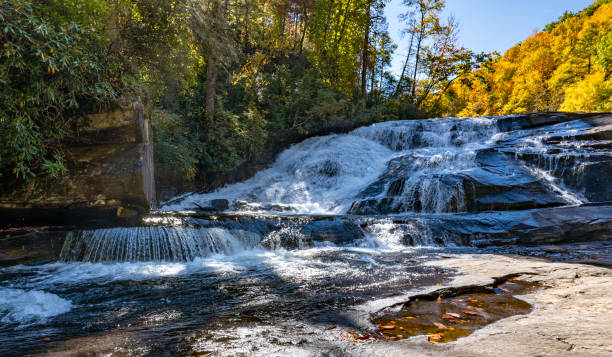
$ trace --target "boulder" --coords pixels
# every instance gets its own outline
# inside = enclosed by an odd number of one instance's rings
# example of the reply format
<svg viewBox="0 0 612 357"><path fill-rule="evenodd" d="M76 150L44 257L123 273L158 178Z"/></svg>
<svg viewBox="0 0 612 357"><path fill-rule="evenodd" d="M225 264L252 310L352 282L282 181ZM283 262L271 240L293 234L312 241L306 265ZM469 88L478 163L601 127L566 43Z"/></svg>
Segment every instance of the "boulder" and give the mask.
<svg viewBox="0 0 612 357"><path fill-rule="evenodd" d="M406 184L413 172L413 158L408 154L390 162L386 171L378 180L364 190L360 195L363 199L354 201L348 213L361 215L415 212L436 212L468 212L518 210L550 207L563 205L567 203L539 179L530 174L513 156L494 150L482 150L476 154L476 167L454 173L433 174L429 177L437 181L437 192L439 203L433 202L431 197L423 197L418 187L407 188Z"/></svg>
<svg viewBox="0 0 612 357"><path fill-rule="evenodd" d="M358 224L351 220L337 218L337 219L313 221L302 226L301 229L302 234L314 241L324 241L340 245L349 243L355 241L356 239L363 238L365 234Z"/></svg>
<svg viewBox="0 0 612 357"><path fill-rule="evenodd" d="M215 200L211 200L211 207L218 211L223 211L229 209L229 201L226 199L213 199Z"/></svg>

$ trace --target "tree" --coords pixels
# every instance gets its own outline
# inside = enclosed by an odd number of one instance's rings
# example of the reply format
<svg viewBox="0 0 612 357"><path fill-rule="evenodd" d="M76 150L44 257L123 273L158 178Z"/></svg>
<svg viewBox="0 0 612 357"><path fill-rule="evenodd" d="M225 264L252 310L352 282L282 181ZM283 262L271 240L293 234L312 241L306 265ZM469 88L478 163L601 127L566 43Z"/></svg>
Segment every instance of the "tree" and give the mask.
<svg viewBox="0 0 612 357"><path fill-rule="evenodd" d="M227 65L237 58L237 47L226 20L227 16L227 0L222 3L218 0L203 1L197 0L191 0L189 9L193 17L193 23L192 28L207 60L206 85L206 94L207 120L212 123L215 117L215 99L219 65L223 66Z"/></svg>

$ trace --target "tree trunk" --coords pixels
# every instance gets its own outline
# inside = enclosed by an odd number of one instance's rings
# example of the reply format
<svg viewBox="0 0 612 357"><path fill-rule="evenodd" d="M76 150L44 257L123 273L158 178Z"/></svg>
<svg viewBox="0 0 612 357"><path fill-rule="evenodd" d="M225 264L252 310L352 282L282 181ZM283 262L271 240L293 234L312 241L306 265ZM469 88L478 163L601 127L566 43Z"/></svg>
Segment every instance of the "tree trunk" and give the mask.
<svg viewBox="0 0 612 357"><path fill-rule="evenodd" d="M411 38L409 48L409 50L400 76L398 82L394 95L394 97L398 95L401 88L401 86L411 55L413 45L414 37L414 32L411 33Z"/></svg>
<svg viewBox="0 0 612 357"><path fill-rule="evenodd" d="M299 45L299 53L302 54L303 52L303 47L306 33L307 29L307 24L308 16L306 4L305 2L303 5L303 17L302 19L303 23L301 37Z"/></svg>
<svg viewBox="0 0 612 357"><path fill-rule="evenodd" d="M371 13L370 8L372 3L370 2L367 8L367 14L364 32L364 36L362 52L362 64L361 83L362 97L364 101L367 99L367 79L368 59L369 39L370 33L371 17Z"/></svg>
<svg viewBox="0 0 612 357"><path fill-rule="evenodd" d="M411 94L413 100L415 99L416 89L416 77L417 77L420 58L420 52L423 39L425 35L424 33L425 29L425 12L421 9L421 17L419 25L419 31L417 45L417 49L416 53L414 70Z"/></svg>
<svg viewBox="0 0 612 357"><path fill-rule="evenodd" d="M215 113L215 100L216 84L218 71L217 60L214 55L209 57L207 66L206 89L206 96L207 118L210 124L214 121Z"/></svg>
<svg viewBox="0 0 612 357"><path fill-rule="evenodd" d="M247 48L249 40L249 24L250 0L246 0L245 2L244 29L243 44L243 48Z"/></svg>
<svg viewBox="0 0 612 357"><path fill-rule="evenodd" d="M338 32L339 36L334 36L334 41L336 45L341 42L344 35L345 28L347 16L349 11L351 7L351 1L349 0L345 9L341 25L341 28L339 34Z"/></svg>

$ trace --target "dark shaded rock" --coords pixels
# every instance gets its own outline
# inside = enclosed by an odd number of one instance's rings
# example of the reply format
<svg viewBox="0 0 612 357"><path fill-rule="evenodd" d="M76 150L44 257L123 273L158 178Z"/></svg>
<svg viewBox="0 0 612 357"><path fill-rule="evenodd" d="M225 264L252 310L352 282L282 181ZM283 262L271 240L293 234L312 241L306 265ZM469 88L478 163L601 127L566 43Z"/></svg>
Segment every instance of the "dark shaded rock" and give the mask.
<svg viewBox="0 0 612 357"><path fill-rule="evenodd" d="M336 219L330 221L325 220L310 222L301 227L301 232L306 236L315 241L325 241L340 245L349 243L364 237L364 233L358 224L350 220Z"/></svg>
<svg viewBox="0 0 612 357"><path fill-rule="evenodd" d="M52 261L58 259L67 233L66 231L46 231L42 230L33 232L17 231L9 233L5 232L0 232L0 266L9 266L19 264L25 264L46 261Z"/></svg>
<svg viewBox="0 0 612 357"><path fill-rule="evenodd" d="M492 150L478 152L476 160L480 166L464 174L468 178L464 183L464 190L466 198L466 207L469 212L515 210L550 207L564 205L565 202L540 180L534 177L511 156Z"/></svg>
<svg viewBox="0 0 612 357"><path fill-rule="evenodd" d="M215 200L211 200L211 208L212 206L215 210L222 211L229 209L229 201L226 199L213 199Z"/></svg>
<svg viewBox="0 0 612 357"><path fill-rule="evenodd" d="M57 179L37 178L30 180L27 185L16 183L3 186L0 196L0 208L23 210L24 218L20 224L37 224L35 219L48 220L39 214L43 212L58 218L55 225L67 225L70 219L64 210L68 209L72 212L84 209L91 214L99 208L101 218L110 218L108 211L114 211L114 217L107 224L115 224L114 218L118 217L119 221L148 211L155 201L153 150L150 124L145 115L143 106L139 101L134 103L118 104L116 108L107 112L85 116L81 119L81 130L64 142L67 166L69 170L68 175ZM0 219L0 227L16 226L6 219Z"/></svg>
<svg viewBox="0 0 612 357"><path fill-rule="evenodd" d="M502 118L497 121L497 125L501 131L510 131L514 130L535 128L543 126L552 125L574 120L593 120L611 115L611 113L582 113L578 112L574 113L556 112L543 112L509 116Z"/></svg>
<svg viewBox="0 0 612 357"><path fill-rule="evenodd" d="M471 245L481 247L519 244L524 245L553 244L579 242L612 240L612 205L584 205L583 206L559 207L534 210L503 212L493 212L474 214L431 217L428 221L432 236L444 237L449 242L462 245Z"/></svg>
<svg viewBox="0 0 612 357"><path fill-rule="evenodd" d="M453 197L448 197L442 212L475 212L501 210L517 210L550 207L563 205L567 203L540 180L529 173L513 156L494 150L479 151L476 157L477 167L455 173L435 174L429 177L437 180L447 191L453 193ZM406 180L413 174L414 158L410 155L405 155L390 162L386 171L377 181L365 189L359 196L366 198L354 202L349 210L350 214L368 215L423 211L432 212L426 203L427 197L422 197L417 187L406 189ZM372 198L384 193L384 198Z"/></svg>

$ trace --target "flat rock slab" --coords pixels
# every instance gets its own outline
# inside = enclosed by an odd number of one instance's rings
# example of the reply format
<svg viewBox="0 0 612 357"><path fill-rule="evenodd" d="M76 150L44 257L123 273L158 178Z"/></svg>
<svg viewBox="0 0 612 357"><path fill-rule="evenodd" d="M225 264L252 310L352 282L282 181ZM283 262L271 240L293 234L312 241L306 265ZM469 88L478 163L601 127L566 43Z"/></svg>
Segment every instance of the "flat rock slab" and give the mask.
<svg viewBox="0 0 612 357"><path fill-rule="evenodd" d="M612 356L612 281L612 270L583 264L552 263L535 259L485 254L456 255L430 264L438 266L457 268L464 274L456 277L450 286L459 286L493 283L493 278L515 273L525 273L519 279L537 282L548 287L529 294L517 296L533 305L533 310L530 314L511 317L487 326L467 337L445 344L432 344L427 341L427 336L419 336L409 339L390 343L380 342L356 347L355 354L378 356L513 356Z"/></svg>

